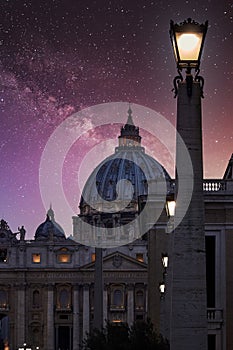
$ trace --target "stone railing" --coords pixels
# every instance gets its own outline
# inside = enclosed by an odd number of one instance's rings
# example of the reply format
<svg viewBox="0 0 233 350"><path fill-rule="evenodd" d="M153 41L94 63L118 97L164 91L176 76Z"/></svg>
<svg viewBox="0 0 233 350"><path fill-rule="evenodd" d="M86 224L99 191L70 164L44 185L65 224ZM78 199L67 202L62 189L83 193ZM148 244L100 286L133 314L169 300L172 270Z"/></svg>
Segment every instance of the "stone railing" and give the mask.
<svg viewBox="0 0 233 350"><path fill-rule="evenodd" d="M227 190L227 185L225 180L208 179L203 181L203 191L206 192L223 192Z"/></svg>
<svg viewBox="0 0 233 350"><path fill-rule="evenodd" d="M208 322L217 322L222 323L223 321L223 309L212 308L208 308L207 311L207 318Z"/></svg>
<svg viewBox="0 0 233 350"><path fill-rule="evenodd" d="M203 182L203 189L204 195L232 195L233 193L233 180L215 179L204 179ZM175 192L175 181L173 178L168 185L167 190L168 196L174 196Z"/></svg>

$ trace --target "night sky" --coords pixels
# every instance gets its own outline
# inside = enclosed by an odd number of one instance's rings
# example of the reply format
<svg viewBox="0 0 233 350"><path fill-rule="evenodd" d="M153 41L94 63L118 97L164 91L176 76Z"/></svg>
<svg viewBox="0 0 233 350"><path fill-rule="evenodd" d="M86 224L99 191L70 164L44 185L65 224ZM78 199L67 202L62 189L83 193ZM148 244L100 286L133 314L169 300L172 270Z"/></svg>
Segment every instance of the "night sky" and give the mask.
<svg viewBox="0 0 233 350"><path fill-rule="evenodd" d="M190 17L201 23L209 20L209 25L201 67L201 74L205 79L203 106L204 174L206 178L221 178L233 150L232 116L233 78L233 1L173 1L119 0L115 1L67 0L0 0L0 45L1 49L0 64L0 102L1 108L0 149L1 161L0 184L0 216L7 220L13 231L20 225L25 225L28 237L33 237L36 228L45 218L45 209L42 202L39 184L39 171L42 154L51 135L66 118L88 107L100 104L123 101L148 107L159 113L174 125L176 116L176 102L171 91L176 69L168 33L170 18L179 23ZM73 146L64 163L64 191L75 212L78 212L79 193L73 185L78 179L73 179L82 160L95 145L110 138L114 140L110 154L114 149L122 122L113 117L112 124L87 131ZM163 152L150 150L152 135L142 130L142 134L147 151L152 154L166 167L169 156L165 157ZM91 115L82 122L84 132L87 124L92 125L93 121ZM68 235L72 232L58 215L56 219L66 230ZM127 108L122 119L126 120ZM51 197L50 202L56 207ZM172 175L172 169L168 169Z"/></svg>

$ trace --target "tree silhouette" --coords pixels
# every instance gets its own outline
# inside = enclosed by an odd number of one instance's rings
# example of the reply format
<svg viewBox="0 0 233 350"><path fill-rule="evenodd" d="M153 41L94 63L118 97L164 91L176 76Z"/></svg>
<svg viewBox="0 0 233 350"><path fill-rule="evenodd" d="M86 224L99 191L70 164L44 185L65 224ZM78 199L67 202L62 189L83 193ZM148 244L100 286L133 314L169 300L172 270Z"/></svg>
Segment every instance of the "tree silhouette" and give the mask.
<svg viewBox="0 0 233 350"><path fill-rule="evenodd" d="M159 334L154 330L152 322L149 320L145 321L138 321L133 324L130 329L125 323L117 324L107 323L106 327L101 330L94 329L91 333L87 334L86 338L83 342L83 350L143 350L169 350L169 343Z"/></svg>

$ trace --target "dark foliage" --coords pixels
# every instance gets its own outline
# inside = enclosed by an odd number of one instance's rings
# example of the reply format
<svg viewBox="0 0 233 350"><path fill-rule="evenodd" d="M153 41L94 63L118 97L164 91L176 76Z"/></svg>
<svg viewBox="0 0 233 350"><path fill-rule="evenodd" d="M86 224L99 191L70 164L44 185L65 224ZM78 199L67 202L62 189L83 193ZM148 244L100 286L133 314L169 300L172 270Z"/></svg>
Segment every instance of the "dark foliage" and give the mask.
<svg viewBox="0 0 233 350"><path fill-rule="evenodd" d="M83 343L83 350L143 350L169 350L169 343L160 335L153 329L153 325L150 320L145 321L147 322L141 321L135 322L130 329L126 324L117 324L117 325L109 323L101 330L94 330L89 334L87 336Z"/></svg>

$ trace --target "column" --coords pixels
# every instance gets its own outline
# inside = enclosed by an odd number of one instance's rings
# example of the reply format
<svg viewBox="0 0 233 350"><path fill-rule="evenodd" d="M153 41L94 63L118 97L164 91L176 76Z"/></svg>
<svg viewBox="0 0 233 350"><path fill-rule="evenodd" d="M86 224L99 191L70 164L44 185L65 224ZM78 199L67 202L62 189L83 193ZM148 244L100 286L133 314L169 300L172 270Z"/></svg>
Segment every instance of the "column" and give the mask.
<svg viewBox="0 0 233 350"><path fill-rule="evenodd" d="M128 284L127 299L127 320L128 326L131 326L134 321L134 285L132 284Z"/></svg>
<svg viewBox="0 0 233 350"><path fill-rule="evenodd" d="M79 334L80 330L79 329L79 285L77 284L78 285L74 285L73 298L73 350L79 350L79 342L80 344Z"/></svg>
<svg viewBox="0 0 233 350"><path fill-rule="evenodd" d="M90 308L89 291L89 284L84 284L83 289L83 339L85 339L86 335L86 333L89 333L90 315Z"/></svg>
<svg viewBox="0 0 233 350"><path fill-rule="evenodd" d="M22 284L18 285L17 298L17 314L16 312L17 318L17 325L16 323L17 331L17 344L18 344L17 348L22 346L26 341L25 328L25 286L22 282Z"/></svg>
<svg viewBox="0 0 233 350"><path fill-rule="evenodd" d="M105 283L104 285L103 298L103 324L105 327L106 321L108 318L108 287Z"/></svg>
<svg viewBox="0 0 233 350"><path fill-rule="evenodd" d="M176 158L176 167L177 171L176 180L177 201L175 217L175 223L176 227L173 235L174 239L173 243L172 280L172 298L171 331L170 342L171 350L207 350L207 326L206 281L205 248L204 215L202 153L201 99L201 94L200 85L197 81L193 83L192 96L187 96L187 82L179 83L178 96ZM187 196L193 180L193 187L192 196L189 204ZM192 170L189 164L189 162L184 152L188 152L191 160ZM185 144L187 151L185 151L182 142ZM180 222L179 226L176 225Z"/></svg>
<svg viewBox="0 0 233 350"><path fill-rule="evenodd" d="M54 289L53 291L54 287L51 283L50 285L48 285L47 304L47 346L46 350L54 350Z"/></svg>
<svg viewBox="0 0 233 350"><path fill-rule="evenodd" d="M103 325L103 265L102 248L97 248L96 246L95 251L95 261L94 282L94 328L101 329L102 329Z"/></svg>

